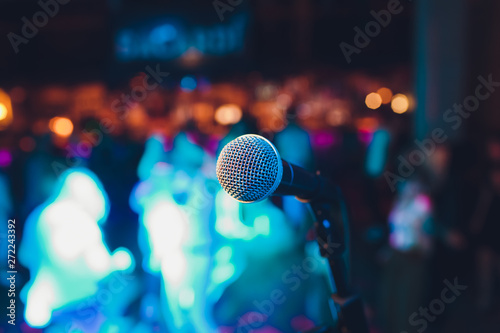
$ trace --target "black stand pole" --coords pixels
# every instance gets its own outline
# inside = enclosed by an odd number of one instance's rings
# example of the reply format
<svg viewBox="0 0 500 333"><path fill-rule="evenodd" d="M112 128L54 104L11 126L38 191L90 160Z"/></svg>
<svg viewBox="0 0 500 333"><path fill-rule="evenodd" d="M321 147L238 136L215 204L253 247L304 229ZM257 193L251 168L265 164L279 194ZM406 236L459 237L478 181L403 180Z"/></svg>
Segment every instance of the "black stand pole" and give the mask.
<svg viewBox="0 0 500 333"><path fill-rule="evenodd" d="M336 292L332 296L332 315L338 324L336 328L318 328L310 332L368 333L369 331L361 299L352 293L350 282L350 245L349 226L346 207L339 188L333 185L318 174L312 174L300 168L295 168L283 159L283 176L280 185L274 193L280 195L286 195L293 190L299 200L309 204L315 219L315 229L321 255L328 260L332 281L336 288Z"/></svg>
<svg viewBox="0 0 500 333"><path fill-rule="evenodd" d="M317 332L368 333L369 330L365 315L362 301L359 296L352 293L350 282L350 244L349 227L346 207L339 188L330 184L325 180L322 187L317 195L311 199L305 202L308 202L315 218L315 230L321 256L327 259L330 267L331 277L336 288L336 292L332 296L332 316L337 319L337 327L320 327L308 332Z"/></svg>

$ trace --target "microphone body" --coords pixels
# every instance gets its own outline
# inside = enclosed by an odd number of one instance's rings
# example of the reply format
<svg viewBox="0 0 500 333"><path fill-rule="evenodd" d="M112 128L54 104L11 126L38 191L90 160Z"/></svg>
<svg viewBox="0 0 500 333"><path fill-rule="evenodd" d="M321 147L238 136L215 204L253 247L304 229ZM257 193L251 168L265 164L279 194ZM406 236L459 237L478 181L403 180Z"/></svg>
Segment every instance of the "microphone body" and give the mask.
<svg viewBox="0 0 500 333"><path fill-rule="evenodd" d="M321 197L330 196L330 191L326 191L326 187L332 189L335 187L318 174L315 174L284 160L281 160L283 167L283 174L280 183L277 188L271 195L292 195L304 202L308 202Z"/></svg>
<svg viewBox="0 0 500 333"><path fill-rule="evenodd" d="M235 199L241 202L248 203L257 202L263 200L271 195L292 195L303 201L307 202L322 196L328 196L333 187L325 178L282 160L276 148L266 139L257 135L243 135L229 142L222 150L217 161L217 177L224 190Z"/></svg>

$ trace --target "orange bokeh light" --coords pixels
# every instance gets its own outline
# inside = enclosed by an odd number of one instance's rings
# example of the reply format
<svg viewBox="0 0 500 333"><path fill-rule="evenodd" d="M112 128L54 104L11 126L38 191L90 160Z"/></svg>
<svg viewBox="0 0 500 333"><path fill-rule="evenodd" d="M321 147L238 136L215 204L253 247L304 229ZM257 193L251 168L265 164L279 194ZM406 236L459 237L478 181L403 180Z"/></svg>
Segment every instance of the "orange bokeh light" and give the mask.
<svg viewBox="0 0 500 333"><path fill-rule="evenodd" d="M242 112L241 108L237 105L233 104L228 104L220 106L216 111L215 114L215 119L219 124L224 125L228 125L235 124L241 120L242 116Z"/></svg>
<svg viewBox="0 0 500 333"><path fill-rule="evenodd" d="M365 101L366 106L371 109L376 109L380 107L382 103L382 99L380 95L377 93L371 93L367 95Z"/></svg>
<svg viewBox="0 0 500 333"><path fill-rule="evenodd" d="M378 88L377 92L380 96L382 100L382 104L386 104L390 103L393 95L392 91L389 88L383 87L379 89Z"/></svg>
<svg viewBox="0 0 500 333"><path fill-rule="evenodd" d="M50 130L56 134L62 137L68 137L73 131L73 124L70 119L63 117L56 117L51 119L49 126Z"/></svg>
<svg viewBox="0 0 500 333"><path fill-rule="evenodd" d="M8 113L7 107L2 103L0 103L0 120L4 120L7 117Z"/></svg>

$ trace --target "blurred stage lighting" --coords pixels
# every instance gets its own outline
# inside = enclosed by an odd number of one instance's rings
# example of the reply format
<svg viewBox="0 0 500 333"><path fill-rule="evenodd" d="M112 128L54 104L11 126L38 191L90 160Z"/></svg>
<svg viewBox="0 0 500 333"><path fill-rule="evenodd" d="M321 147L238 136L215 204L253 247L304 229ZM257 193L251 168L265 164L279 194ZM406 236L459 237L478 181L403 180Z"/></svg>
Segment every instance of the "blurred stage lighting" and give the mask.
<svg viewBox="0 0 500 333"><path fill-rule="evenodd" d="M91 171L83 169L69 169L62 174L52 196L43 204L31 212L27 220L20 248L19 259L30 271L30 279L21 292L21 298L25 305L25 320L30 327L46 327L50 322L54 314L60 316L66 308L95 294L99 289L99 283L113 272L134 270L135 264L129 249L119 248L111 253L106 243L101 228L105 222L109 211L109 199L100 181Z"/></svg>
<svg viewBox="0 0 500 333"><path fill-rule="evenodd" d="M391 107L394 112L398 114L400 114L404 113L408 110L409 106L409 102L408 97L402 94L398 94L393 97L391 104Z"/></svg>
<svg viewBox="0 0 500 333"><path fill-rule="evenodd" d="M380 107L382 103L382 97L377 93L371 93L367 95L365 101L366 106L371 109L376 109Z"/></svg>
<svg viewBox="0 0 500 333"><path fill-rule="evenodd" d="M221 106L216 110L215 115L215 119L219 124L224 125L229 125L238 123L241 120L242 116L242 111L240 107L238 105L234 104L226 104Z"/></svg>
<svg viewBox="0 0 500 333"><path fill-rule="evenodd" d="M173 40L177 37L177 29L171 24L164 24L153 29L150 34L150 38L152 43L159 44L163 44L169 42Z"/></svg>

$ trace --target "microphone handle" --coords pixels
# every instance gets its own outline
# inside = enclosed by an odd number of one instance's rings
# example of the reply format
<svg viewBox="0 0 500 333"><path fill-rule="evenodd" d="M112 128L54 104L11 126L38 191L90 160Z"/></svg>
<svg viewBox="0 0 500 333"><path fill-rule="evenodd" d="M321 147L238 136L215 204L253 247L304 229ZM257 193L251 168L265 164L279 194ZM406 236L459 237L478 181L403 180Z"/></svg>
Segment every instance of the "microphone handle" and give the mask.
<svg viewBox="0 0 500 333"><path fill-rule="evenodd" d="M280 184L272 195L292 195L303 201L308 202L324 194L321 190L324 179L321 177L302 168L292 164L282 159L283 171L282 178Z"/></svg>

